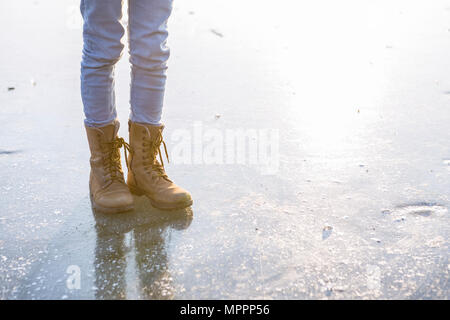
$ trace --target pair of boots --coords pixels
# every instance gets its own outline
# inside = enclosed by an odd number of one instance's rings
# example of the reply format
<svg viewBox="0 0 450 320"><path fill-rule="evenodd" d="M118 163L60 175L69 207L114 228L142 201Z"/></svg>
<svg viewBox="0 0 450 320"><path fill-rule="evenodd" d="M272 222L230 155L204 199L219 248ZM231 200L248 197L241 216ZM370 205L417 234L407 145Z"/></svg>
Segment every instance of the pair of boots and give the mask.
<svg viewBox="0 0 450 320"><path fill-rule="evenodd" d="M89 183L91 202L94 209L104 213L117 213L132 210L134 206L132 194L147 196L154 207L162 209L181 209L192 205L192 197L187 191L173 183L168 177L164 169L160 148L163 143L166 156L168 158L166 147L162 137L163 125L157 126L129 121L129 144L117 136L120 122L116 121L112 124L102 127L86 127L91 156L90 160L91 168ZM120 152L121 147L125 147L125 154L128 171L127 181L125 182L121 165ZM158 154L160 162L156 159Z"/></svg>

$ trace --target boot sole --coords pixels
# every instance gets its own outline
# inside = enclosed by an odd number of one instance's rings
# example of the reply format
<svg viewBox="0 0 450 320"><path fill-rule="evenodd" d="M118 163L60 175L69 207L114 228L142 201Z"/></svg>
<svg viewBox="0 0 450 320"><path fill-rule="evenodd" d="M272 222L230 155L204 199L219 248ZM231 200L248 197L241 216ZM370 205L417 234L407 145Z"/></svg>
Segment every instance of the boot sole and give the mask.
<svg viewBox="0 0 450 320"><path fill-rule="evenodd" d="M107 214L113 214L122 213L134 210L134 205L128 205L130 206L112 208L104 207L100 206L93 201L93 196L91 193L90 197L92 208L97 212Z"/></svg>
<svg viewBox="0 0 450 320"><path fill-rule="evenodd" d="M179 203L164 203L158 202L153 199L147 194L139 189L135 187L129 186L129 189L131 193L137 196L146 196L149 200L152 206L159 209L166 210L177 210L186 208L192 205L193 204L193 200L191 200L187 202Z"/></svg>

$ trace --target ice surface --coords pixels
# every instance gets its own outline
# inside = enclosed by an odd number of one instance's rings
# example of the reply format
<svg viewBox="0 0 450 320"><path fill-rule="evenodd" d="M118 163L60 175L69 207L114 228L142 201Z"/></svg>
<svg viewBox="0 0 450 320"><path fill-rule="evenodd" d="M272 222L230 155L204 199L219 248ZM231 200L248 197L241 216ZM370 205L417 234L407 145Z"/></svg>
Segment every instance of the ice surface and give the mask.
<svg viewBox="0 0 450 320"><path fill-rule="evenodd" d="M199 123L205 132L213 133L244 129L278 129L278 163L270 173L250 163L213 164L172 162L166 166L170 176L194 195L193 208L170 214L153 209L145 198L136 198L137 210L126 215L106 216L92 213L88 192L89 157L78 84L81 49L78 1L0 1L1 44L0 59L0 191L0 299L73 299L134 298L138 299L243 298L324 299L357 298L450 298L449 277L450 111L449 102L450 80L449 1L307 1L293 6L293 1L237 1L199 0L177 1L169 26L171 53L164 116L169 153L176 145L176 138L191 135ZM127 135L129 65L125 55L117 67L117 98L122 137Z"/></svg>

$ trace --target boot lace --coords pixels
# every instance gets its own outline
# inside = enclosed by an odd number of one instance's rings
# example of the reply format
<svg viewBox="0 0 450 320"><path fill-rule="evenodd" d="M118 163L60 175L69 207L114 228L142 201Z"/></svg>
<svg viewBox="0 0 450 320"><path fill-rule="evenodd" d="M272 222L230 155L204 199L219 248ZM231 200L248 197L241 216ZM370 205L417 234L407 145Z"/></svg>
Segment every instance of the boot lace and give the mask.
<svg viewBox="0 0 450 320"><path fill-rule="evenodd" d="M143 165L148 173L153 172L158 176L170 182L171 182L167 175L165 171L160 148L161 144L163 145L167 161L169 164L169 158L166 145L163 139L161 131L159 131L156 137L149 138L144 136L143 144L144 150L144 155L145 153ZM157 153L159 155L160 163L156 158Z"/></svg>
<svg viewBox="0 0 450 320"><path fill-rule="evenodd" d="M108 176L111 183L115 181L124 182L123 172L122 170L120 156L120 148L124 148L125 159L127 159L127 151L130 151L130 147L128 143L127 144L123 138L116 137L116 138L109 142L101 143L106 153L103 164L105 169L109 174ZM128 162L127 167L128 169Z"/></svg>

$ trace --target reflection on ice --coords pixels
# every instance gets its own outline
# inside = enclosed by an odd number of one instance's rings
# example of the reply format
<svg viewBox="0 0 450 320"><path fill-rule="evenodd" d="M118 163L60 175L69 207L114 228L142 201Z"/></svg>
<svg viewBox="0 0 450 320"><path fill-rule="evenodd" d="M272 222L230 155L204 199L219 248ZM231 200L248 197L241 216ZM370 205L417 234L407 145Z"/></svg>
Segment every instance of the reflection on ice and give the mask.
<svg viewBox="0 0 450 320"><path fill-rule="evenodd" d="M169 264L166 249L166 241L169 241L167 232L167 228L182 229L188 228L193 217L191 208L175 211L160 211L150 207L148 200L144 197L136 198L135 209L132 213L127 213L115 215L108 215L94 212L96 232L97 236L95 252L95 298L100 299L127 299L127 265L135 265L136 277L138 281L138 297L144 299L169 299L173 297L172 278L168 270Z"/></svg>

